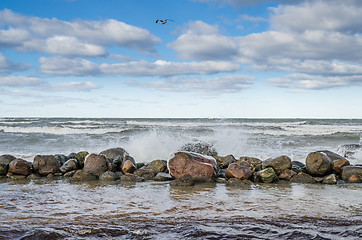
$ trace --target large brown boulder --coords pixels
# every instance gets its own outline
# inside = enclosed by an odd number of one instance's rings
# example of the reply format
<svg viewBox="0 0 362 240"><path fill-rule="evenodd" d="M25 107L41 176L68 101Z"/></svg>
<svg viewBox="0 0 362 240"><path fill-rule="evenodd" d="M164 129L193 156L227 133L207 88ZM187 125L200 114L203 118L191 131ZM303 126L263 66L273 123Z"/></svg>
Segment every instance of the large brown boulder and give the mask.
<svg viewBox="0 0 362 240"><path fill-rule="evenodd" d="M330 174L332 171L332 164L331 160L327 155L326 153L322 152L311 152L313 153L309 153L306 159L306 166L307 172L313 176L324 176Z"/></svg>
<svg viewBox="0 0 362 240"><path fill-rule="evenodd" d="M362 182L362 166L344 166L343 168L342 166L342 171L341 176L342 180L343 180L347 182Z"/></svg>
<svg viewBox="0 0 362 240"><path fill-rule="evenodd" d="M189 152L177 152L172 159L169 160L169 167L170 175L176 179L181 177L185 175L189 175L195 180L214 180L217 175L217 165L216 161L213 157L207 156L201 154Z"/></svg>
<svg viewBox="0 0 362 240"><path fill-rule="evenodd" d="M18 158L10 162L8 172L17 175L22 175L27 176L31 174L32 164L29 162L25 160Z"/></svg>
<svg viewBox="0 0 362 240"><path fill-rule="evenodd" d="M249 179L252 175L252 171L248 168L240 165L236 163L231 163L233 164L230 164L225 173L225 176L228 178L235 178L243 180L245 180Z"/></svg>
<svg viewBox="0 0 362 240"><path fill-rule="evenodd" d="M273 168L275 172L277 175L281 174L284 170L289 169L292 167L291 160L288 156L284 156L284 155L273 159L269 159L264 161L263 164L264 168L268 168L269 167Z"/></svg>
<svg viewBox="0 0 362 240"><path fill-rule="evenodd" d="M36 155L33 162L33 169L41 175L43 175L45 176L49 174L53 174L59 172L60 170L60 161L56 159L55 159L53 155Z"/></svg>
<svg viewBox="0 0 362 240"><path fill-rule="evenodd" d="M311 176L308 174L302 172L298 173L298 174L291 177L290 181L296 183L317 183L316 179L315 179Z"/></svg>
<svg viewBox="0 0 362 240"><path fill-rule="evenodd" d="M15 159L17 159L14 156L10 155L1 155L0 158L0 175L5 175L7 174L10 162L14 160Z"/></svg>
<svg viewBox="0 0 362 240"><path fill-rule="evenodd" d="M98 176L107 171L108 171L108 163L107 158L103 155L92 153L93 154L89 154L85 159L83 171L93 174L97 176Z"/></svg>
<svg viewBox="0 0 362 240"><path fill-rule="evenodd" d="M79 181L88 181L97 180L97 177L93 174L89 172L86 172L82 170L77 170L72 177L72 180Z"/></svg>

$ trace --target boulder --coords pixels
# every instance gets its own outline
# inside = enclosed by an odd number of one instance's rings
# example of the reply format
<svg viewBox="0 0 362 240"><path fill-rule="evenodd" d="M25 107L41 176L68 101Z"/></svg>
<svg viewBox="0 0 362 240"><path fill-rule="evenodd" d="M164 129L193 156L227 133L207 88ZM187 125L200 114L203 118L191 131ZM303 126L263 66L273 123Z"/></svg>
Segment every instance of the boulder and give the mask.
<svg viewBox="0 0 362 240"><path fill-rule="evenodd" d="M297 173L302 172L306 172L306 165L303 163L299 161L293 161L291 162L292 166L291 169L295 172Z"/></svg>
<svg viewBox="0 0 362 240"><path fill-rule="evenodd" d="M150 169L138 169L132 174L142 177L146 180L153 180L155 177L157 173L157 172L154 171Z"/></svg>
<svg viewBox="0 0 362 240"><path fill-rule="evenodd" d="M167 161L163 160L155 160L151 162L147 167L148 169L152 170L157 173L164 172L168 171L167 170Z"/></svg>
<svg viewBox="0 0 362 240"><path fill-rule="evenodd" d="M332 161L341 159L346 160L344 157L336 153L326 150L320 150L322 151L317 151L317 152L326 154L329 158Z"/></svg>
<svg viewBox="0 0 362 240"><path fill-rule="evenodd" d="M196 142L194 143L189 143L184 145L180 150L181 151L191 152L198 153L204 155L212 156L216 156L217 154L216 150L214 149L212 144L204 142Z"/></svg>
<svg viewBox="0 0 362 240"><path fill-rule="evenodd" d="M278 175L287 169L290 169L292 165L291 163L291 159L287 156L283 156L285 155L272 159L269 159L264 161L263 164L264 168L268 168L269 167L273 168L276 174Z"/></svg>
<svg viewBox="0 0 362 240"><path fill-rule="evenodd" d="M332 163L330 159L325 152L313 152L308 154L306 161L306 168L308 173L313 176L324 176L330 174L332 171Z"/></svg>
<svg viewBox="0 0 362 240"><path fill-rule="evenodd" d="M72 180L79 181L86 181L97 180L97 177L93 174L92 173L81 170L77 170L72 177Z"/></svg>
<svg viewBox="0 0 362 240"><path fill-rule="evenodd" d="M331 174L325 177L324 178L322 182L324 184L337 184L337 182L338 180L336 175L335 174Z"/></svg>
<svg viewBox="0 0 362 240"><path fill-rule="evenodd" d="M118 179L118 175L115 173L111 171L107 171L103 173L99 176L99 178L100 180L105 181L116 181Z"/></svg>
<svg viewBox="0 0 362 240"><path fill-rule="evenodd" d="M216 160L212 157L196 153L186 152L177 152L172 159L169 160L169 167L170 175L176 179L181 177L185 175L189 175L195 180L201 180L201 181L205 180L209 181L210 180L214 180L217 176L217 165Z"/></svg>
<svg viewBox="0 0 362 240"><path fill-rule="evenodd" d="M84 162L84 167L83 169L84 171L95 175L98 176L107 171L108 171L108 163L107 158L103 155L92 153L87 156Z"/></svg>
<svg viewBox="0 0 362 240"><path fill-rule="evenodd" d="M125 173L132 173L136 170L136 166L135 165L132 161L128 160L126 160L122 165L122 172Z"/></svg>
<svg viewBox="0 0 362 240"><path fill-rule="evenodd" d="M1 155L0 158L0 175L6 175L8 171L9 165L12 160L17 159L14 156L10 155Z"/></svg>
<svg viewBox="0 0 362 240"><path fill-rule="evenodd" d="M270 183L276 180L277 180L277 176L273 168L267 168L262 170L258 172L257 173L257 179L261 182L266 183Z"/></svg>
<svg viewBox="0 0 362 240"><path fill-rule="evenodd" d="M342 167L350 165L350 162L348 160L344 159L337 159L332 162L332 168L336 173L340 174L342 171Z"/></svg>
<svg viewBox="0 0 362 240"><path fill-rule="evenodd" d="M74 158L78 161L80 168L83 168L84 164L86 158L89 153L86 151L80 151L82 152L78 152L75 156Z"/></svg>
<svg viewBox="0 0 362 240"><path fill-rule="evenodd" d="M243 179L245 180L235 178L231 178L227 180L226 183L227 186L238 187L247 187L249 188L252 183L250 180L247 180Z"/></svg>
<svg viewBox="0 0 362 240"><path fill-rule="evenodd" d="M64 163L60 168L60 171L63 173L69 172L70 171L77 170L79 165L77 160L75 159L70 159Z"/></svg>
<svg viewBox="0 0 362 240"><path fill-rule="evenodd" d="M225 176L228 178L235 178L243 180L245 180L249 179L252 175L252 171L248 168L240 165L236 163L231 163L233 164L230 164L225 173Z"/></svg>
<svg viewBox="0 0 362 240"><path fill-rule="evenodd" d="M342 166L342 171L341 176L342 180L346 181L347 182L360 182L361 179L362 181L362 166L344 166L343 168Z"/></svg>
<svg viewBox="0 0 362 240"><path fill-rule="evenodd" d="M121 176L120 177L120 181L125 182L143 182L144 180L145 179L141 177L136 175L127 173L128 174L125 174Z"/></svg>
<svg viewBox="0 0 362 240"><path fill-rule="evenodd" d="M59 160L58 160L52 155L36 155L33 161L33 168L35 171L36 172L43 176L45 176L49 174L53 174L59 172L60 170L60 165L61 167Z"/></svg>
<svg viewBox="0 0 362 240"><path fill-rule="evenodd" d="M170 174L161 172L157 174L154 178L155 181L169 181L173 180L172 176Z"/></svg>
<svg viewBox="0 0 362 240"><path fill-rule="evenodd" d="M32 166L33 165L29 162L25 160L18 158L13 160L12 160L9 165L8 173L11 173L17 175L22 175L27 176L31 174Z"/></svg>
<svg viewBox="0 0 362 240"><path fill-rule="evenodd" d="M63 165L69 158L66 156L62 154L58 154L54 155L54 158L58 160L60 163L60 165Z"/></svg>
<svg viewBox="0 0 362 240"><path fill-rule="evenodd" d="M296 172L291 169L287 169L285 170L279 175L279 179L285 180L289 181L293 176L297 174Z"/></svg>
<svg viewBox="0 0 362 240"><path fill-rule="evenodd" d="M227 168L230 164L235 162L236 160L234 156L232 155L228 155L224 157L218 156L214 156L215 159L219 168L224 169L222 168Z"/></svg>
<svg viewBox="0 0 362 240"><path fill-rule="evenodd" d="M128 152L125 149L121 148L112 148L103 151L99 153L103 155L104 155L109 159L112 161L113 160L117 158L119 158L123 159L127 156L129 156Z"/></svg>
<svg viewBox="0 0 362 240"><path fill-rule="evenodd" d="M356 153L358 151L362 150L362 145L360 144L346 144L338 147L337 152L341 153L344 157L353 157Z"/></svg>
<svg viewBox="0 0 362 240"><path fill-rule="evenodd" d="M73 170L71 171L70 171L64 174L63 177L66 178L70 178L74 176L74 174L79 170Z"/></svg>
<svg viewBox="0 0 362 240"><path fill-rule="evenodd" d="M248 157L244 156L245 157L240 157L237 161L236 159L236 163L241 164L239 163L245 161L249 163L250 163L253 168L254 168L258 165L262 164L262 161L260 159L252 157Z"/></svg>
<svg viewBox="0 0 362 240"><path fill-rule="evenodd" d="M301 172L299 173L298 174L293 176L290 180L291 182L298 183L317 183L317 182L311 175Z"/></svg>
<svg viewBox="0 0 362 240"><path fill-rule="evenodd" d="M185 175L177 179L173 180L170 184L172 186L192 186L196 183L195 182L192 177L193 176L186 174L188 175Z"/></svg>

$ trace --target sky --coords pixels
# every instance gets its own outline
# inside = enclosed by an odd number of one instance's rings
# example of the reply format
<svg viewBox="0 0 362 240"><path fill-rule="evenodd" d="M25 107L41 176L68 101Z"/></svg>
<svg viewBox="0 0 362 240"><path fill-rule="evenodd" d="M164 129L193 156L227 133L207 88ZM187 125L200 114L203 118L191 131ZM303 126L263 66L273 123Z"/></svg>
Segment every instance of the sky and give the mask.
<svg viewBox="0 0 362 240"><path fill-rule="evenodd" d="M131 118L357 118L362 118L362 1L356 0L299 0L156 0L0 0L0 117L108 117ZM159 19L169 19L166 24L155 23Z"/></svg>

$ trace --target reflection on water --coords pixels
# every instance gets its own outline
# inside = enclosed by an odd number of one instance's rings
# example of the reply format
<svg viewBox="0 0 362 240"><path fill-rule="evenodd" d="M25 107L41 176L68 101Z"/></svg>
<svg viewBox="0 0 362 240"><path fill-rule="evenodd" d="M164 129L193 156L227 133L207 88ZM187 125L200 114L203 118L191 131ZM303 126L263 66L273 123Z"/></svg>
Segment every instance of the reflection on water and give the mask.
<svg viewBox="0 0 362 240"><path fill-rule="evenodd" d="M130 183L111 183L98 181L85 183L73 183L63 180L14 181L0 180L0 215L5 217L0 217L0 239L16 238L21 239L96 239L100 238L115 239L218 239L226 238L257 239L358 239L362 233L362 184L326 185L293 184L288 183L272 184L253 184L241 187L230 187L223 184L202 184L191 187L170 187L168 183L156 182Z"/></svg>

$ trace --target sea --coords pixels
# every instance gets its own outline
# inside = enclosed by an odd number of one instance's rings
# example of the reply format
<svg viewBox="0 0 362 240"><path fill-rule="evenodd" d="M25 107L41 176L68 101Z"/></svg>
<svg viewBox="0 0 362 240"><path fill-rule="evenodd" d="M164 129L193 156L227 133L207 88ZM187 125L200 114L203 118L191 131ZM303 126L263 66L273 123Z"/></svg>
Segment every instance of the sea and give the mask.
<svg viewBox="0 0 362 240"><path fill-rule="evenodd" d="M204 183L189 187L173 187L167 182L148 181L139 183L109 182L73 182L60 178L16 181L2 178L0 182L0 239L362 239L362 184L339 183L335 185L315 184L300 184L285 182L266 184L253 183L247 186L237 187L228 186L223 183ZM320 150L328 150L344 155L346 151L345 144L362 144L362 119L242 119L192 118L183 119L123 118L0 118L0 155L9 154L32 162L35 155L62 154L67 155L74 152L85 151L97 153L110 148L122 147L139 163L148 163L156 159L169 160L184 144L200 142L209 143L222 157L231 154L236 158L244 156L255 157L263 160L287 154L292 160L304 162L309 153ZM352 165L362 165L362 150L357 150L347 156Z"/></svg>

